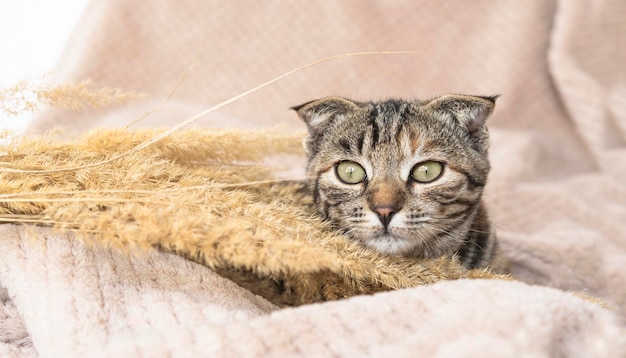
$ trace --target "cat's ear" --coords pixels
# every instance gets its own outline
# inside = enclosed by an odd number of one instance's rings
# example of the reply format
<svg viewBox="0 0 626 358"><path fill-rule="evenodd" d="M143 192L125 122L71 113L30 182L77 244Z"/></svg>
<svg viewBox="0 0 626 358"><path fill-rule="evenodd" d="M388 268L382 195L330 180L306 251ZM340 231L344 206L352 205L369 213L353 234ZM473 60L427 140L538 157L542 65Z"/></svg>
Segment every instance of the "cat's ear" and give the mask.
<svg viewBox="0 0 626 358"><path fill-rule="evenodd" d="M446 95L430 101L426 107L436 112L444 113L450 116L467 129L470 134L482 129L485 125L486 120L492 113L495 107L495 103L498 96L483 97L481 96L457 95Z"/></svg>
<svg viewBox="0 0 626 358"><path fill-rule="evenodd" d="M343 116L359 109L359 105L355 102L341 97L328 97L305 103L291 108L297 112L300 117L307 125L311 134L316 136L324 131L333 120L339 116Z"/></svg>
<svg viewBox="0 0 626 358"><path fill-rule="evenodd" d="M453 121L465 129L469 135L468 137L474 147L481 151L486 152L489 146L489 138L487 129L485 125L487 119L492 113L495 107L495 102L498 96L483 97L479 96L455 95L446 95L435 99L426 104L426 108L438 114L442 117Z"/></svg>

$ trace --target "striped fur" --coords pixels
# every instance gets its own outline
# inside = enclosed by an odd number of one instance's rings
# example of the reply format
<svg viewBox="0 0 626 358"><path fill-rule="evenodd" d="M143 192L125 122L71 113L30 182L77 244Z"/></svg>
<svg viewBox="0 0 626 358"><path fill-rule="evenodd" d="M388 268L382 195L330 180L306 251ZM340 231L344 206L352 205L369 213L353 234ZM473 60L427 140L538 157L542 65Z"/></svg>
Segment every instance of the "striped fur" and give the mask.
<svg viewBox="0 0 626 358"><path fill-rule="evenodd" d="M482 97L455 95L448 95L428 101L389 100L380 102L361 103L338 97L323 98L294 108L306 123L310 134L306 144L309 160L307 169L308 183L319 213L351 237L384 254L424 257L457 256L466 267L473 268L489 266L497 245L481 198L490 168L487 155L489 141L485 121L494 109L496 97ZM433 182L421 183L411 178L411 173L417 163L433 161L443 164L443 172ZM357 163L365 170L365 178L357 184L348 184L340 179L336 171L338 164L345 161Z"/></svg>

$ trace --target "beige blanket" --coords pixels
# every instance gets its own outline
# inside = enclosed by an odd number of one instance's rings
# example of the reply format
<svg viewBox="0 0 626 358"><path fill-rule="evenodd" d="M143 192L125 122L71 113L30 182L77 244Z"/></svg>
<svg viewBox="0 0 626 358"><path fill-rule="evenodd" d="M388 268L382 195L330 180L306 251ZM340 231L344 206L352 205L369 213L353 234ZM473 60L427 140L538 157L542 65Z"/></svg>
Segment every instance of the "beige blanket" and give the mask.
<svg viewBox="0 0 626 358"><path fill-rule="evenodd" d="M562 291L515 282L480 280L461 280L347 300L280 310L207 269L176 256L155 251L136 256L127 256L115 251L87 248L70 235L54 234L47 230L2 225L0 229L2 258L0 270L2 309L0 313L0 357L48 356L52 357L121 356L175 357L204 356L208 357L363 356L379 357L448 356L452 357L519 356L609 357L623 351L626 333L612 312Z"/></svg>
<svg viewBox="0 0 626 358"><path fill-rule="evenodd" d="M355 51L414 50L416 55L361 56L325 63L290 76L208 116L200 126L269 127L281 122L296 130L304 127L287 108L324 95L342 95L362 100L389 97L428 97L443 93L502 94L491 122L493 169L486 198L505 253L512 263L512 273L523 282L458 281L280 311L204 268L175 256L154 252L131 258L112 251L87 249L63 234L4 226L0 235L0 356L76 356L89 355L172 356L284 356L288 355L347 356L485 356L625 356L626 276L626 118L626 46L626 3L616 0L587 2L561 1L374 1L258 2L93 0L54 76L61 81L89 79L150 94L150 99L105 111L82 112L73 116L51 110L41 114L31 128L34 132L62 125L76 131L99 126L120 126L158 106L176 86L188 65L195 65L163 108L137 125L168 125L294 68L326 56ZM563 291L582 291L606 301L608 310Z"/></svg>

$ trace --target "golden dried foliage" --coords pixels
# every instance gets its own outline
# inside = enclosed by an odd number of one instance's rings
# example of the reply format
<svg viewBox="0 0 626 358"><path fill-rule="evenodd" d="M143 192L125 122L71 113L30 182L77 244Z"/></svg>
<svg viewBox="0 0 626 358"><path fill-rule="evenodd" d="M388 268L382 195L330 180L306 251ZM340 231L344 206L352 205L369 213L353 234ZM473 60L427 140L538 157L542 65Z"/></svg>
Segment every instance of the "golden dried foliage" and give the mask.
<svg viewBox="0 0 626 358"><path fill-rule="evenodd" d="M78 232L86 239L132 252L138 248L154 247L179 254L206 265L243 286L281 305L293 305L347 297L354 295L426 284L445 279L472 278L504 278L485 270L466 271L454 259L427 260L381 256L334 231L314 214L310 198L301 182L274 180L272 168L262 165L263 160L274 155L300 153L302 136L271 131L254 131L180 130L156 141L163 130L116 130L96 130L70 141L61 141L48 136L0 140L0 213L0 222L45 225Z"/></svg>
<svg viewBox="0 0 626 358"><path fill-rule="evenodd" d="M144 98L145 95L130 91L125 91L120 89L97 85L91 81L87 80L76 83L67 83L56 85L47 84L44 79L34 80L27 79L10 86L0 88L0 110L9 115L16 115L23 112L33 111L41 104L46 104L56 108L77 111L86 107L97 108L123 103L133 100Z"/></svg>
<svg viewBox="0 0 626 358"><path fill-rule="evenodd" d="M76 83L67 83L54 86L55 87L41 89L37 94L38 99L42 102L57 108L78 111L85 107L98 108L109 106L113 104L119 104L138 99L145 98L145 95L134 92L130 92L117 88L96 85L91 81L87 80Z"/></svg>

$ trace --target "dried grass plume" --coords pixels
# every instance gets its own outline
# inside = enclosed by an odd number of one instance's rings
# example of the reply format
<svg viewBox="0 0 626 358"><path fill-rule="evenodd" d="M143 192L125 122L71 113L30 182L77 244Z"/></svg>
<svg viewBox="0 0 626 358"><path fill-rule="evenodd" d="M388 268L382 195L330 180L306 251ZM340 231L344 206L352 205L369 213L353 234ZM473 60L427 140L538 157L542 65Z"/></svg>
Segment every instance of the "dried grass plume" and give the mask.
<svg viewBox="0 0 626 358"><path fill-rule="evenodd" d="M491 278L502 277L483 270L467 271L452 259L425 260L383 257L334 231L318 218L313 211L310 198L301 182L274 179L272 168L262 165L262 160L274 155L300 153L302 136L274 131L253 131L181 130L128 156L118 156L159 135L164 130L95 130L74 140L62 141L46 136L16 139L0 148L0 222L42 225L78 232L85 240L137 253L138 249L152 247L179 254L210 267L248 289L282 305L294 305L348 297L355 295L432 283L440 280L472 277Z"/></svg>
<svg viewBox="0 0 626 358"><path fill-rule="evenodd" d="M38 106L44 104L61 109L77 111L86 107L97 108L123 103L145 97L145 95L131 91L125 91L121 89L98 85L88 79L77 83L50 84L43 78L38 79L26 79L9 86L0 88L0 110L7 115L15 115L25 112L31 112L36 110Z"/></svg>

